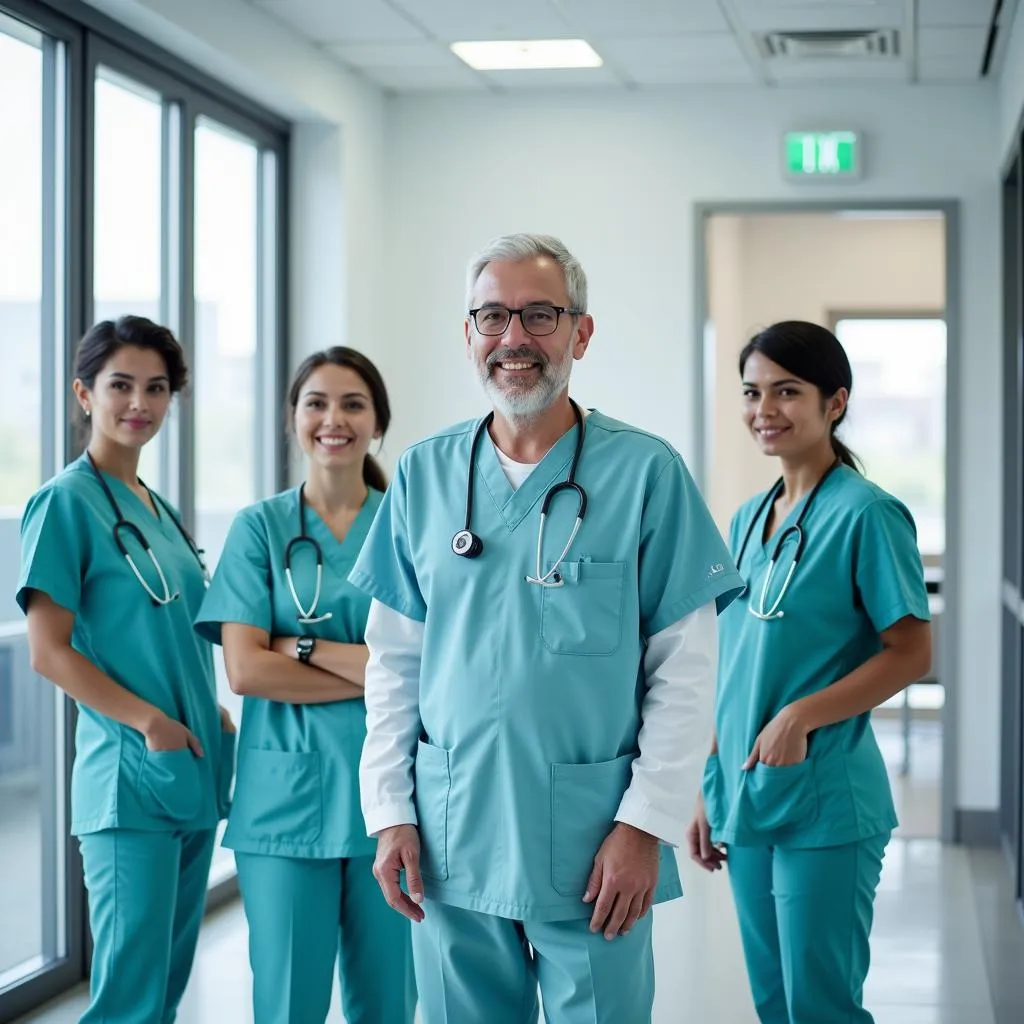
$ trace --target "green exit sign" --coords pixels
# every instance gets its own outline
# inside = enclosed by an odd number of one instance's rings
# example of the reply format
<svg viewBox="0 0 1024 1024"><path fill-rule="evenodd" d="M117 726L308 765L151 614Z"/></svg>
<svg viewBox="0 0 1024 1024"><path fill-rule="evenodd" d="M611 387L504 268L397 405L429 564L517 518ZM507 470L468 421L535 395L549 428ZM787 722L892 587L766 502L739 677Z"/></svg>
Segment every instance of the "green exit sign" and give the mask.
<svg viewBox="0 0 1024 1024"><path fill-rule="evenodd" d="M790 132L785 135L785 169L788 177L801 180L822 179L847 179L859 177L861 172L860 149L860 138L858 133L850 131L834 131L830 132Z"/></svg>

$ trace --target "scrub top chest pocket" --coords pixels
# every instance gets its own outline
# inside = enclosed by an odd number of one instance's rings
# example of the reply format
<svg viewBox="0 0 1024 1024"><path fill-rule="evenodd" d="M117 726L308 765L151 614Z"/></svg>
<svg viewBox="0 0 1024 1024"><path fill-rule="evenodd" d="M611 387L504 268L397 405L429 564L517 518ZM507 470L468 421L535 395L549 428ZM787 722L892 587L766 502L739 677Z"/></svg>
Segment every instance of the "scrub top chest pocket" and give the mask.
<svg viewBox="0 0 1024 1024"><path fill-rule="evenodd" d="M597 562L585 561L565 562L558 568L563 585L543 588L541 592L541 640L551 653L584 656L608 656L616 651L621 641L622 619L626 564L622 562Z"/></svg>

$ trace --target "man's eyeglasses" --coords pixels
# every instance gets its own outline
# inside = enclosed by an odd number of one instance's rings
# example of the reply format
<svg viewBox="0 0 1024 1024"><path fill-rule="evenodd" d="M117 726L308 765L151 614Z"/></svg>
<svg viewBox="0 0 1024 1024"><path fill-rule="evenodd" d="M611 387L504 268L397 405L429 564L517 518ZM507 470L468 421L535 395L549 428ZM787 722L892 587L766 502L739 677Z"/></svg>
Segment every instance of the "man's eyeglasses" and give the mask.
<svg viewBox="0 0 1024 1024"><path fill-rule="evenodd" d="M532 336L548 336L555 332L562 314L576 316L581 314L582 310L546 304L532 304L520 309L511 309L498 305L491 305L469 310L469 314L472 318L478 332L486 336L499 336L504 334L510 324L512 315L517 314L525 331Z"/></svg>

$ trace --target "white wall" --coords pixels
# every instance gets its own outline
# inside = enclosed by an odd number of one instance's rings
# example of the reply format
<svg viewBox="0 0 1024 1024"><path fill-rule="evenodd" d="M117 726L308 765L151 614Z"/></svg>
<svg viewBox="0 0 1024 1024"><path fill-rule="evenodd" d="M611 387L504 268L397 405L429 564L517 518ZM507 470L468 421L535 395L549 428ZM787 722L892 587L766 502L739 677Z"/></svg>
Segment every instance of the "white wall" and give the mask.
<svg viewBox="0 0 1024 1024"><path fill-rule="evenodd" d="M713 406L705 411L711 432L705 484L709 507L724 533L735 509L750 496L768 487L780 473L776 459L764 459L743 423L740 381L737 371L738 356L751 337L766 326L783 319L807 320L828 326L834 313L943 313L945 306L945 224L941 218L894 220L843 219L823 214L750 215L717 215L708 221L708 306L715 330L716 344Z"/></svg>
<svg viewBox="0 0 1024 1024"><path fill-rule="evenodd" d="M464 310L462 272L470 253L492 234L518 229L558 233L580 256L590 276L597 335L576 376L575 393L582 401L666 436L688 456L695 450L692 422L694 350L694 203L698 201L949 198L961 203L962 346L957 370L963 391L959 445L963 456L960 651L960 750L958 806L991 809L998 803L998 518L1000 444L998 111L996 88L989 84L967 87L866 87L762 90L739 88L611 94L580 93L398 99L389 106L385 300L397 311L389 329L386 370L396 409L389 453L445 423L478 412L483 404L465 365L461 327ZM853 126L865 132L866 177L858 184L799 186L784 182L779 175L781 135L787 129L814 125Z"/></svg>

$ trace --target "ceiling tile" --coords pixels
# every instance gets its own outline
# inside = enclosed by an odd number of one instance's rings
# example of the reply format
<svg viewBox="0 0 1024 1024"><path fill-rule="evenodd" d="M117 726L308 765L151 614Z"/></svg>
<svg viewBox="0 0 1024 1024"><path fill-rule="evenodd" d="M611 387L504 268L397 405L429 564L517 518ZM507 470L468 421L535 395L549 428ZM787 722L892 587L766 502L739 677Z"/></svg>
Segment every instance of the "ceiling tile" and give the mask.
<svg viewBox="0 0 1024 1024"><path fill-rule="evenodd" d="M985 27L966 28L921 28L918 33L917 46L918 59L927 58L933 61L967 59L975 61L979 69L983 58L988 34Z"/></svg>
<svg viewBox="0 0 1024 1024"><path fill-rule="evenodd" d="M289 22L309 38L318 42L379 42L424 39L422 33L412 24L381 0L253 0L254 4L282 20Z"/></svg>
<svg viewBox="0 0 1024 1024"><path fill-rule="evenodd" d="M696 66L684 65L674 67L655 65L628 69L629 76L638 86L690 85L694 86L734 84L758 84L759 78L747 62L742 60L736 61L728 60L714 64Z"/></svg>
<svg viewBox="0 0 1024 1024"><path fill-rule="evenodd" d="M326 49L349 65L361 68L449 68L454 65L462 67L462 62L443 44L432 42L410 42L404 43L356 44L331 44Z"/></svg>
<svg viewBox="0 0 1024 1024"><path fill-rule="evenodd" d="M975 82L981 80L980 61L969 61L961 58L954 60L932 61L922 61L918 63L918 81L925 83L954 82Z"/></svg>
<svg viewBox="0 0 1024 1024"><path fill-rule="evenodd" d="M788 31L867 31L879 29L904 28L904 0L880 0L876 3L837 2L833 0L795 3L767 2L763 0L732 0L742 27L753 32Z"/></svg>
<svg viewBox="0 0 1024 1024"><path fill-rule="evenodd" d="M391 0L395 7L404 11L409 18L435 37L446 42L521 39L560 38L572 37L573 33L566 20L561 17L556 7L547 0L515 0L515 3L495 0L432 0L428 3L418 0Z"/></svg>
<svg viewBox="0 0 1024 1024"><path fill-rule="evenodd" d="M482 78L467 67L454 66L450 68L413 68L409 67L375 68L367 69L362 72L367 78L384 88L397 92L460 91L484 91L487 87Z"/></svg>
<svg viewBox="0 0 1024 1024"><path fill-rule="evenodd" d="M705 66L721 61L736 58L743 60L743 54L735 37L730 34L704 34L645 37L594 40L592 45L601 56L621 67L634 67L648 65L659 67L671 67L688 65Z"/></svg>
<svg viewBox="0 0 1024 1024"><path fill-rule="evenodd" d="M541 88L555 90L563 88L575 88L621 86L621 81L606 66L592 69L562 69L515 71L482 72L488 81L510 91L520 91Z"/></svg>
<svg viewBox="0 0 1024 1024"><path fill-rule="evenodd" d="M910 81L910 67L906 61L856 60L808 60L794 61L774 61L765 64L765 68L772 79L779 83L794 83L885 82Z"/></svg>
<svg viewBox="0 0 1024 1024"><path fill-rule="evenodd" d="M575 27L596 37L625 34L650 36L694 32L728 32L729 26L716 0L593 0L561 0L561 6Z"/></svg>
<svg viewBox="0 0 1024 1024"><path fill-rule="evenodd" d="M917 22L920 27L983 27L987 29L991 22L996 0L917 0Z"/></svg>

